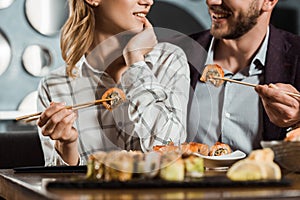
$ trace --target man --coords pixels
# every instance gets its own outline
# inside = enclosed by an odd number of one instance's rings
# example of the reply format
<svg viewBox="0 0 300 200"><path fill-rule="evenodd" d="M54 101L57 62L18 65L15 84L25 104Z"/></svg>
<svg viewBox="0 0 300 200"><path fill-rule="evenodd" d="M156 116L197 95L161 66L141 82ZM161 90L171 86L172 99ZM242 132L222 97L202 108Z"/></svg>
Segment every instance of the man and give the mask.
<svg viewBox="0 0 300 200"><path fill-rule="evenodd" d="M207 50L206 64L214 63L222 66L225 73L225 77L254 84L285 83L285 85L293 85L298 91L300 87L300 41L299 37L278 29L269 24L272 11L279 0L245 0L241 1L231 0L206 0L212 22L210 31L205 31L191 36ZM190 101L190 110L188 124L188 140L206 143L212 146L217 140L228 144L234 149L239 149L247 153L260 147L260 140L279 140L284 138L288 127L296 124L298 120L291 120L291 112L296 113L299 109L299 103L286 106L290 111L280 111L281 107L273 103L271 107L267 102L270 96L270 90L276 88L265 88L268 86L257 86L255 90L251 87L228 82L217 88L211 85L198 81L202 71L193 65L191 69L191 85L194 90L194 94ZM258 91L263 101L259 98Z"/></svg>

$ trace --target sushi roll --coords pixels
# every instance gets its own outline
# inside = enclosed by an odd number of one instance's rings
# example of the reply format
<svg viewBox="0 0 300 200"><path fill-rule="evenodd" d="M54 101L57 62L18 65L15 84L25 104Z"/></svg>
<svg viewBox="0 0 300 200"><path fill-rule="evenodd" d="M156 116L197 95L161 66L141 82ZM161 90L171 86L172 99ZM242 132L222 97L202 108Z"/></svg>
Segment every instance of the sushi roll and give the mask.
<svg viewBox="0 0 300 200"><path fill-rule="evenodd" d="M185 158L184 160L185 172L185 176L187 177L194 178L198 178L203 176L204 172L204 161L202 157L195 156L191 155L191 156Z"/></svg>
<svg viewBox="0 0 300 200"><path fill-rule="evenodd" d="M224 76L224 72L221 66L220 66L216 64L208 64L204 69L204 70L200 79L200 81L205 82L210 81L213 85L217 87L221 86L224 82L223 80L218 79L214 79L214 77L221 78L225 77Z"/></svg>
<svg viewBox="0 0 300 200"><path fill-rule="evenodd" d="M131 180L133 176L134 168L134 160L133 155L126 151L112 151L107 154L105 162L105 177L104 177L106 181L122 181L122 182Z"/></svg>
<svg viewBox="0 0 300 200"><path fill-rule="evenodd" d="M171 181L183 181L185 176L185 173L184 162L182 158L182 155L176 152L169 152L162 155L161 166L159 177L164 180Z"/></svg>
<svg viewBox="0 0 300 200"><path fill-rule="evenodd" d="M106 102L104 102L102 103L105 108L111 111L125 101L126 99L124 92L121 89L117 88L110 88L102 95L102 99L112 99L110 98L114 99Z"/></svg>
<svg viewBox="0 0 300 200"><path fill-rule="evenodd" d="M209 154L209 156L219 156L229 154L233 151L232 150L229 145L224 143L218 142L217 142L212 146L211 146Z"/></svg>

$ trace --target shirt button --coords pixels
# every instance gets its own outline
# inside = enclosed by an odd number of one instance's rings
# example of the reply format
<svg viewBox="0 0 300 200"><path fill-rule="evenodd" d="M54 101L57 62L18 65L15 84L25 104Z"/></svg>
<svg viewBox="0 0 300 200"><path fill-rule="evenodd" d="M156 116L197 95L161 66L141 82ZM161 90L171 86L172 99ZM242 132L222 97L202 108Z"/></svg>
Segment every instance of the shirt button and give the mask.
<svg viewBox="0 0 300 200"><path fill-rule="evenodd" d="M230 113L226 112L225 115L227 118L230 118L231 114L230 116Z"/></svg>

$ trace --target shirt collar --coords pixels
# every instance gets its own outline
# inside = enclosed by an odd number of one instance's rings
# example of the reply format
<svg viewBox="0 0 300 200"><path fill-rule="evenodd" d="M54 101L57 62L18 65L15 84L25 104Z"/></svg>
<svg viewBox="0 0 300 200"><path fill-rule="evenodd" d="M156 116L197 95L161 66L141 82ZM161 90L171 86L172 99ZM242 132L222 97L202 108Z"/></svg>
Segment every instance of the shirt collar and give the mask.
<svg viewBox="0 0 300 200"><path fill-rule="evenodd" d="M262 44L252 61L248 69L248 74L249 76L262 74L263 67L265 66L266 59L267 49L269 38L269 26L267 29L267 32ZM214 48L217 41L217 39L213 37L209 47L206 62L206 64L209 64L214 63ZM224 71L225 75L231 72L225 70Z"/></svg>
<svg viewBox="0 0 300 200"><path fill-rule="evenodd" d="M107 73L102 70L100 70L96 69L89 64L87 60L85 55L83 55L77 63L76 66L78 69L78 74L79 76L77 77L82 77L82 73L84 65L89 71L90 69L93 73L98 74L105 74Z"/></svg>
<svg viewBox="0 0 300 200"><path fill-rule="evenodd" d="M267 52L269 37L269 27L268 27L266 35L262 44L252 61L250 67L249 73L250 77L252 75L261 74L264 66L265 66Z"/></svg>

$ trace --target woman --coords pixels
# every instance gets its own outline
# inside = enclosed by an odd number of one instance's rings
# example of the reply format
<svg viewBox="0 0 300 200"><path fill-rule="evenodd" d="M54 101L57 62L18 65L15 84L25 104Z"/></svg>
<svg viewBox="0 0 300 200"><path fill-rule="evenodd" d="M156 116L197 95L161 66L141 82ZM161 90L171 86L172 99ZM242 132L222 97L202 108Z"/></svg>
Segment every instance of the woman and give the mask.
<svg viewBox="0 0 300 200"><path fill-rule="evenodd" d="M154 0L69 0L70 15L62 30L61 41L62 56L67 65L57 69L41 81L39 88L38 108L44 111L37 122L44 152L46 165L72 165L85 164L89 154L102 150L106 151L118 149L149 151L154 145L165 144L171 140L175 143L184 142L186 137L185 125L189 88L189 74L187 62L185 55L181 49L168 43L158 44L153 29L146 17ZM106 90L113 87L117 87L123 90L126 95L126 102L109 112L101 105L75 111L65 108L65 105L73 105L99 99Z"/></svg>

